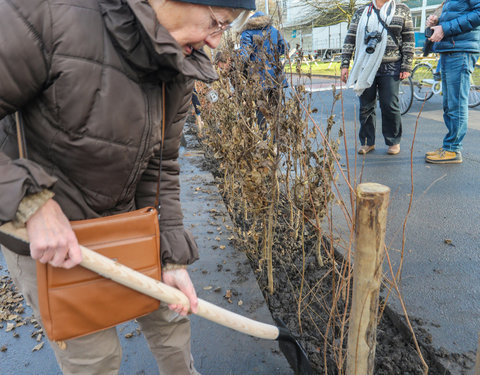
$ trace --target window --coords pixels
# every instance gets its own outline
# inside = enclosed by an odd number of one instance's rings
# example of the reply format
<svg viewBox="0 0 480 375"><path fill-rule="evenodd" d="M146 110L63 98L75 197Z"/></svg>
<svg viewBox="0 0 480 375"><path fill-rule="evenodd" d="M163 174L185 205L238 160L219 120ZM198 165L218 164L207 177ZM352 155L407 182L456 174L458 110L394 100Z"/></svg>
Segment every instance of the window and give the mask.
<svg viewBox="0 0 480 375"><path fill-rule="evenodd" d="M422 7L423 3L423 1L421 0L405 0L404 2L410 9ZM430 1L434 1L436 0L432 0Z"/></svg>

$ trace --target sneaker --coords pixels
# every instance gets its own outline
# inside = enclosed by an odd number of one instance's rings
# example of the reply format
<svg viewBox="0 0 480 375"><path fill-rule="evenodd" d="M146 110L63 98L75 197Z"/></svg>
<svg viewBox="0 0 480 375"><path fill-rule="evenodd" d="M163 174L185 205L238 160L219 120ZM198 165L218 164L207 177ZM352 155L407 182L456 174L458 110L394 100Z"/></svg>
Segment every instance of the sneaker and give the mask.
<svg viewBox="0 0 480 375"><path fill-rule="evenodd" d="M358 150L358 154L366 154L375 149L375 145L362 145Z"/></svg>
<svg viewBox="0 0 480 375"><path fill-rule="evenodd" d="M431 163L437 164L456 163L462 163L462 157L461 152L457 152L442 150L440 153L428 156L426 156L426 162Z"/></svg>
<svg viewBox="0 0 480 375"><path fill-rule="evenodd" d="M396 144L388 147L387 154L391 155L395 155L399 153L400 151L400 144Z"/></svg>
<svg viewBox="0 0 480 375"><path fill-rule="evenodd" d="M433 151L430 151L426 152L425 157L430 156L436 155L441 153L442 151L443 153L443 148L441 147Z"/></svg>

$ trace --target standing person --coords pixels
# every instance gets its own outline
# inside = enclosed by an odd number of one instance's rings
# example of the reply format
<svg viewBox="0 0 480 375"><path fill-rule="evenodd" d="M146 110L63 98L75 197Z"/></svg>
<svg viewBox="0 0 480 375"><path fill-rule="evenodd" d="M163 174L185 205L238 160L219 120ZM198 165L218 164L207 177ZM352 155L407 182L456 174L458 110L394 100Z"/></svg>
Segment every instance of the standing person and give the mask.
<svg viewBox="0 0 480 375"><path fill-rule="evenodd" d="M276 108L280 101L282 88L287 87L287 82L280 57L285 54L288 48L287 43L279 31L273 25L273 18L259 11L253 14L249 19L243 28L240 38L240 47L239 52L241 57L245 64L245 70L247 75L258 75L265 92L266 105L271 108ZM261 110L257 109L257 123L261 126L265 123L265 118Z"/></svg>
<svg viewBox="0 0 480 375"><path fill-rule="evenodd" d="M191 100L194 80L213 81L217 76L208 58L201 49L205 45L214 48L219 44L222 34L234 22L242 22L255 6L254 0L87 0L79 2L75 0L0 0L0 33L2 40L0 53L0 222L13 221L25 225L30 239L30 256L20 256L10 249L2 248L11 276L38 318L40 318L36 280L35 260L57 267L70 268L81 262L81 251L69 221L112 215L154 205L159 167L161 163L160 219L162 276L163 282L179 289L189 298L192 313L197 311L198 300L186 267L198 258L198 250L192 235L184 229L179 198L179 164L177 160L182 130ZM190 323L184 306L162 304L158 310L138 320L163 375L197 374L190 351ZM115 327L100 332L66 341L66 349L50 342L63 374L117 374L121 361L121 349ZM28 159L18 159L14 123L10 116L19 110L23 119ZM163 110L165 119L164 148L161 152Z"/></svg>
<svg viewBox="0 0 480 375"><path fill-rule="evenodd" d="M201 117L201 108L200 110L201 105L196 87L197 86L194 86L192 96L192 104L194 109L195 117L195 122L197 127L197 131L199 136L202 137L203 131L203 121Z"/></svg>
<svg viewBox="0 0 480 375"><path fill-rule="evenodd" d="M426 162L436 164L459 163L463 161L461 153L463 139L466 135L468 124L468 100L470 85L470 78L480 54L480 0L463 1L459 0L448 0L444 2L440 17L433 15L427 19L427 24L433 31L430 41L435 42L434 48L440 55L439 61L442 81L444 121L447 128L447 133L444 138L442 147L436 150L427 152L425 156Z"/></svg>
<svg viewBox="0 0 480 375"><path fill-rule="evenodd" d="M394 155L400 153L400 144L402 132L402 123L399 102L399 91L400 81L409 77L411 73L414 51L414 33L410 9L404 4L395 0L375 0L357 9L353 17L342 48L341 80L354 90L359 97L360 103L360 128L359 135L361 146L358 151L362 155L375 149L376 107L378 90L382 119L382 133L390 155ZM353 67L349 75L348 68L353 54L355 54Z"/></svg>

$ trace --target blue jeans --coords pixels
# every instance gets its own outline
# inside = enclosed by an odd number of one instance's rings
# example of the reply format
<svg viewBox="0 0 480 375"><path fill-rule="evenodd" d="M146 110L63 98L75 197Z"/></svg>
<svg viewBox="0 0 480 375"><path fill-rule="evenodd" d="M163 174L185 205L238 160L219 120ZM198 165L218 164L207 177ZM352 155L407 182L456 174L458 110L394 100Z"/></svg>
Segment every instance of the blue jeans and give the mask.
<svg viewBox="0 0 480 375"><path fill-rule="evenodd" d="M450 53L441 53L441 58L440 60L441 68L443 99L444 121L448 131L443 141L443 150L458 152L462 149L462 141L467 131L468 123L468 100L470 85L470 77L479 56L478 54L463 52L452 52Z"/></svg>

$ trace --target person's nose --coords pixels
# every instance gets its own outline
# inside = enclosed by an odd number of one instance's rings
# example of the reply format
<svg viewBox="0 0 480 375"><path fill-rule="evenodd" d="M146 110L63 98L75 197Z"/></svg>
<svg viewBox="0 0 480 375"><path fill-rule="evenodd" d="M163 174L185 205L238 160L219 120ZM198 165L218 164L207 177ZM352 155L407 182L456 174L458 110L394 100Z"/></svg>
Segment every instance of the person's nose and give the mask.
<svg viewBox="0 0 480 375"><path fill-rule="evenodd" d="M206 45L212 49L215 49L220 43L223 33L218 33L220 34L212 35L208 35L204 40Z"/></svg>

